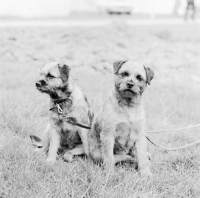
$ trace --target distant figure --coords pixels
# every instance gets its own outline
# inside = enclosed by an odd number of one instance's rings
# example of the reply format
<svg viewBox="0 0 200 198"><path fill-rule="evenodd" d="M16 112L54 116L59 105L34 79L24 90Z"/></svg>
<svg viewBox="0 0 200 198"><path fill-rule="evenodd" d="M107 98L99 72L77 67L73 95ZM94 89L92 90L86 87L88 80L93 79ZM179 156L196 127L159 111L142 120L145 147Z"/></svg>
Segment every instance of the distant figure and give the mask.
<svg viewBox="0 0 200 198"><path fill-rule="evenodd" d="M191 17L194 21L195 13L195 5L194 0L187 0L187 4L185 16L185 20L189 19L188 18L188 13L191 9L191 12L192 10Z"/></svg>
<svg viewBox="0 0 200 198"><path fill-rule="evenodd" d="M174 8L173 12L175 16L176 16L180 15L178 13L178 11L181 5L181 1L180 3L181 0L176 0L174 6Z"/></svg>

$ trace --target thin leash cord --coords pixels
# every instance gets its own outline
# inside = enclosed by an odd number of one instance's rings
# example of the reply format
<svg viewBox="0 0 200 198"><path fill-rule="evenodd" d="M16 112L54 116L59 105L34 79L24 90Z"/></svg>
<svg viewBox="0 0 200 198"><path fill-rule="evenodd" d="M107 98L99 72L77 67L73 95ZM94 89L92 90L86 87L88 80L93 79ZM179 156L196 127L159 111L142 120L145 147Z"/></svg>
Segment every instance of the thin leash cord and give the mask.
<svg viewBox="0 0 200 198"><path fill-rule="evenodd" d="M196 124L196 125L189 126L187 127L177 128L175 129L161 130L150 131L146 131L146 133L162 133L175 131L179 131L195 128L200 127L200 124ZM123 106L122 105L122 109L123 109L125 114L129 117L128 113L126 112ZM120 104L120 101L119 102Z"/></svg>
<svg viewBox="0 0 200 198"><path fill-rule="evenodd" d="M151 143L156 147L163 150L168 151L176 151L181 149L185 149L189 147L193 146L200 143L200 140L194 142L183 146L170 148L167 148L157 144L150 140L149 137L146 136L147 140ZM192 159L187 158L196 168L200 169L200 165L197 164L191 160Z"/></svg>
<svg viewBox="0 0 200 198"><path fill-rule="evenodd" d="M163 146L156 143L151 140L150 140L148 136L146 136L147 140L155 146L160 149L168 151L175 151L181 149L185 149L189 147L193 146L200 143L200 140L187 144L183 146L177 147L168 148L164 147Z"/></svg>
<svg viewBox="0 0 200 198"><path fill-rule="evenodd" d="M186 127L172 129L164 130L160 130L150 131L146 131L146 133L162 133L176 131L180 131L194 128L200 127L200 124L195 124L197 125L194 125Z"/></svg>
<svg viewBox="0 0 200 198"><path fill-rule="evenodd" d="M168 151L173 151L181 149L184 149L190 147L199 143L200 143L200 140L194 142L189 144L184 145L184 146L169 148L167 148L157 144L150 140L148 136L146 136L146 137L150 143L151 143L158 148L161 149ZM154 131L147 131L147 133L159 133L173 131L179 131L193 128L198 127L200 127L200 124L196 124L198 125L195 125L188 127L181 128L168 130ZM90 129L91 127L86 126L78 123L73 123L68 120L66 116L67 115L64 115L62 110L59 105L56 105L56 106L58 110L59 114L61 114L66 121L70 123L78 126L84 128Z"/></svg>
<svg viewBox="0 0 200 198"><path fill-rule="evenodd" d="M57 108L59 114L64 118L66 122L70 123L70 124L78 126L82 128L91 129L91 126L84 125L80 123L78 123L74 121L68 117L64 114L63 115L63 111L59 104L56 104L56 108Z"/></svg>
<svg viewBox="0 0 200 198"><path fill-rule="evenodd" d="M150 143L151 143L156 147L163 150L168 151L175 151L181 149L185 149L189 147L193 146L200 143L200 140L187 144L183 146L177 147L167 148L154 142L151 140L150 139L147 135L146 137ZM179 131L195 128L200 127L200 124L195 124L197 125L194 125L186 127L179 128L166 130L149 131L145 132L148 133L162 133L175 131Z"/></svg>
<svg viewBox="0 0 200 198"><path fill-rule="evenodd" d="M167 148L157 144L150 140L148 136L146 136L147 140L155 146L160 149L167 151L173 151L181 149L184 149L190 147L199 143L200 143L200 140L194 142L189 144L184 145L184 146L169 148ZM197 128L195 127L200 127L200 124L197 124L192 126L180 128L167 130L163 130L151 131L146 131L146 133L161 133L175 131L180 131L188 129ZM124 112L126 113L125 109Z"/></svg>
<svg viewBox="0 0 200 198"><path fill-rule="evenodd" d="M163 150L168 151L175 151L180 149L184 149L190 147L199 143L200 143L200 140L194 142L189 144L184 145L184 146L169 148L164 147L158 144L157 144L150 140L148 136L146 136L147 140L151 143L156 147ZM188 129L197 128L195 127L200 127L200 124L197 124L192 126L179 128L175 129L165 130L149 131L146 131L146 133L161 133L175 131L180 131ZM125 109L124 112L126 113Z"/></svg>

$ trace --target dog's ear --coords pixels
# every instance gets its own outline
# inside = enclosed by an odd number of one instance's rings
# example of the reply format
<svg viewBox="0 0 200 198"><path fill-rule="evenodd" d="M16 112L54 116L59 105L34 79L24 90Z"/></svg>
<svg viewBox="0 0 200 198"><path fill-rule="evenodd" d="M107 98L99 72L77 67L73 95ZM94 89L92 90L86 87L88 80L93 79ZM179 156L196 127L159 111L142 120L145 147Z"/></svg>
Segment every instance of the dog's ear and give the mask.
<svg viewBox="0 0 200 198"><path fill-rule="evenodd" d="M153 69L152 71L149 67L145 67L144 65L144 68L146 72L146 81L150 86L150 83L154 76L154 74Z"/></svg>
<svg viewBox="0 0 200 198"><path fill-rule="evenodd" d="M118 61L114 62L113 66L114 70L114 74L117 74L119 70L125 62L128 62L126 61Z"/></svg>
<svg viewBox="0 0 200 198"><path fill-rule="evenodd" d="M62 80L65 82L67 81L69 77L69 73L71 69L68 65L64 64L59 64L59 67Z"/></svg>

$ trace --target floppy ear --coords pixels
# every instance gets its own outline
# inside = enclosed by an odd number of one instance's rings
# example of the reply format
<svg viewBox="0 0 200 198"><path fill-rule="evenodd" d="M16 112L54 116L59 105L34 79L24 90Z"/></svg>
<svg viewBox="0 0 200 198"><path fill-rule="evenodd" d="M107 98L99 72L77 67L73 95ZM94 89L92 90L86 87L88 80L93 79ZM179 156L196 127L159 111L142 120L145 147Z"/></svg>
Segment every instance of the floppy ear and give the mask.
<svg viewBox="0 0 200 198"><path fill-rule="evenodd" d="M62 80L65 82L67 81L69 77L69 73L71 69L68 65L64 64L60 65L62 64L59 64L59 67Z"/></svg>
<svg viewBox="0 0 200 198"><path fill-rule="evenodd" d="M117 74L122 65L126 62L128 61L117 61L115 62L114 62L113 66L114 70L114 74Z"/></svg>
<svg viewBox="0 0 200 198"><path fill-rule="evenodd" d="M146 72L146 81L150 86L150 83L154 76L154 72L148 67L143 66L145 67L144 68Z"/></svg>

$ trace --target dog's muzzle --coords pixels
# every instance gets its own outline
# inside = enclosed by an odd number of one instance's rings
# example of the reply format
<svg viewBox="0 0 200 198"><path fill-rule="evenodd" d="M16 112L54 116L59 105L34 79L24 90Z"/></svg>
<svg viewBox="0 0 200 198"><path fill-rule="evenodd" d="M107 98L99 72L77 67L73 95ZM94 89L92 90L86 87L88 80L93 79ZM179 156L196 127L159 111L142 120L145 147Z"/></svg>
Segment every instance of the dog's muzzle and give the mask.
<svg viewBox="0 0 200 198"><path fill-rule="evenodd" d="M36 87L39 88L48 84L43 80L41 80L36 82Z"/></svg>

